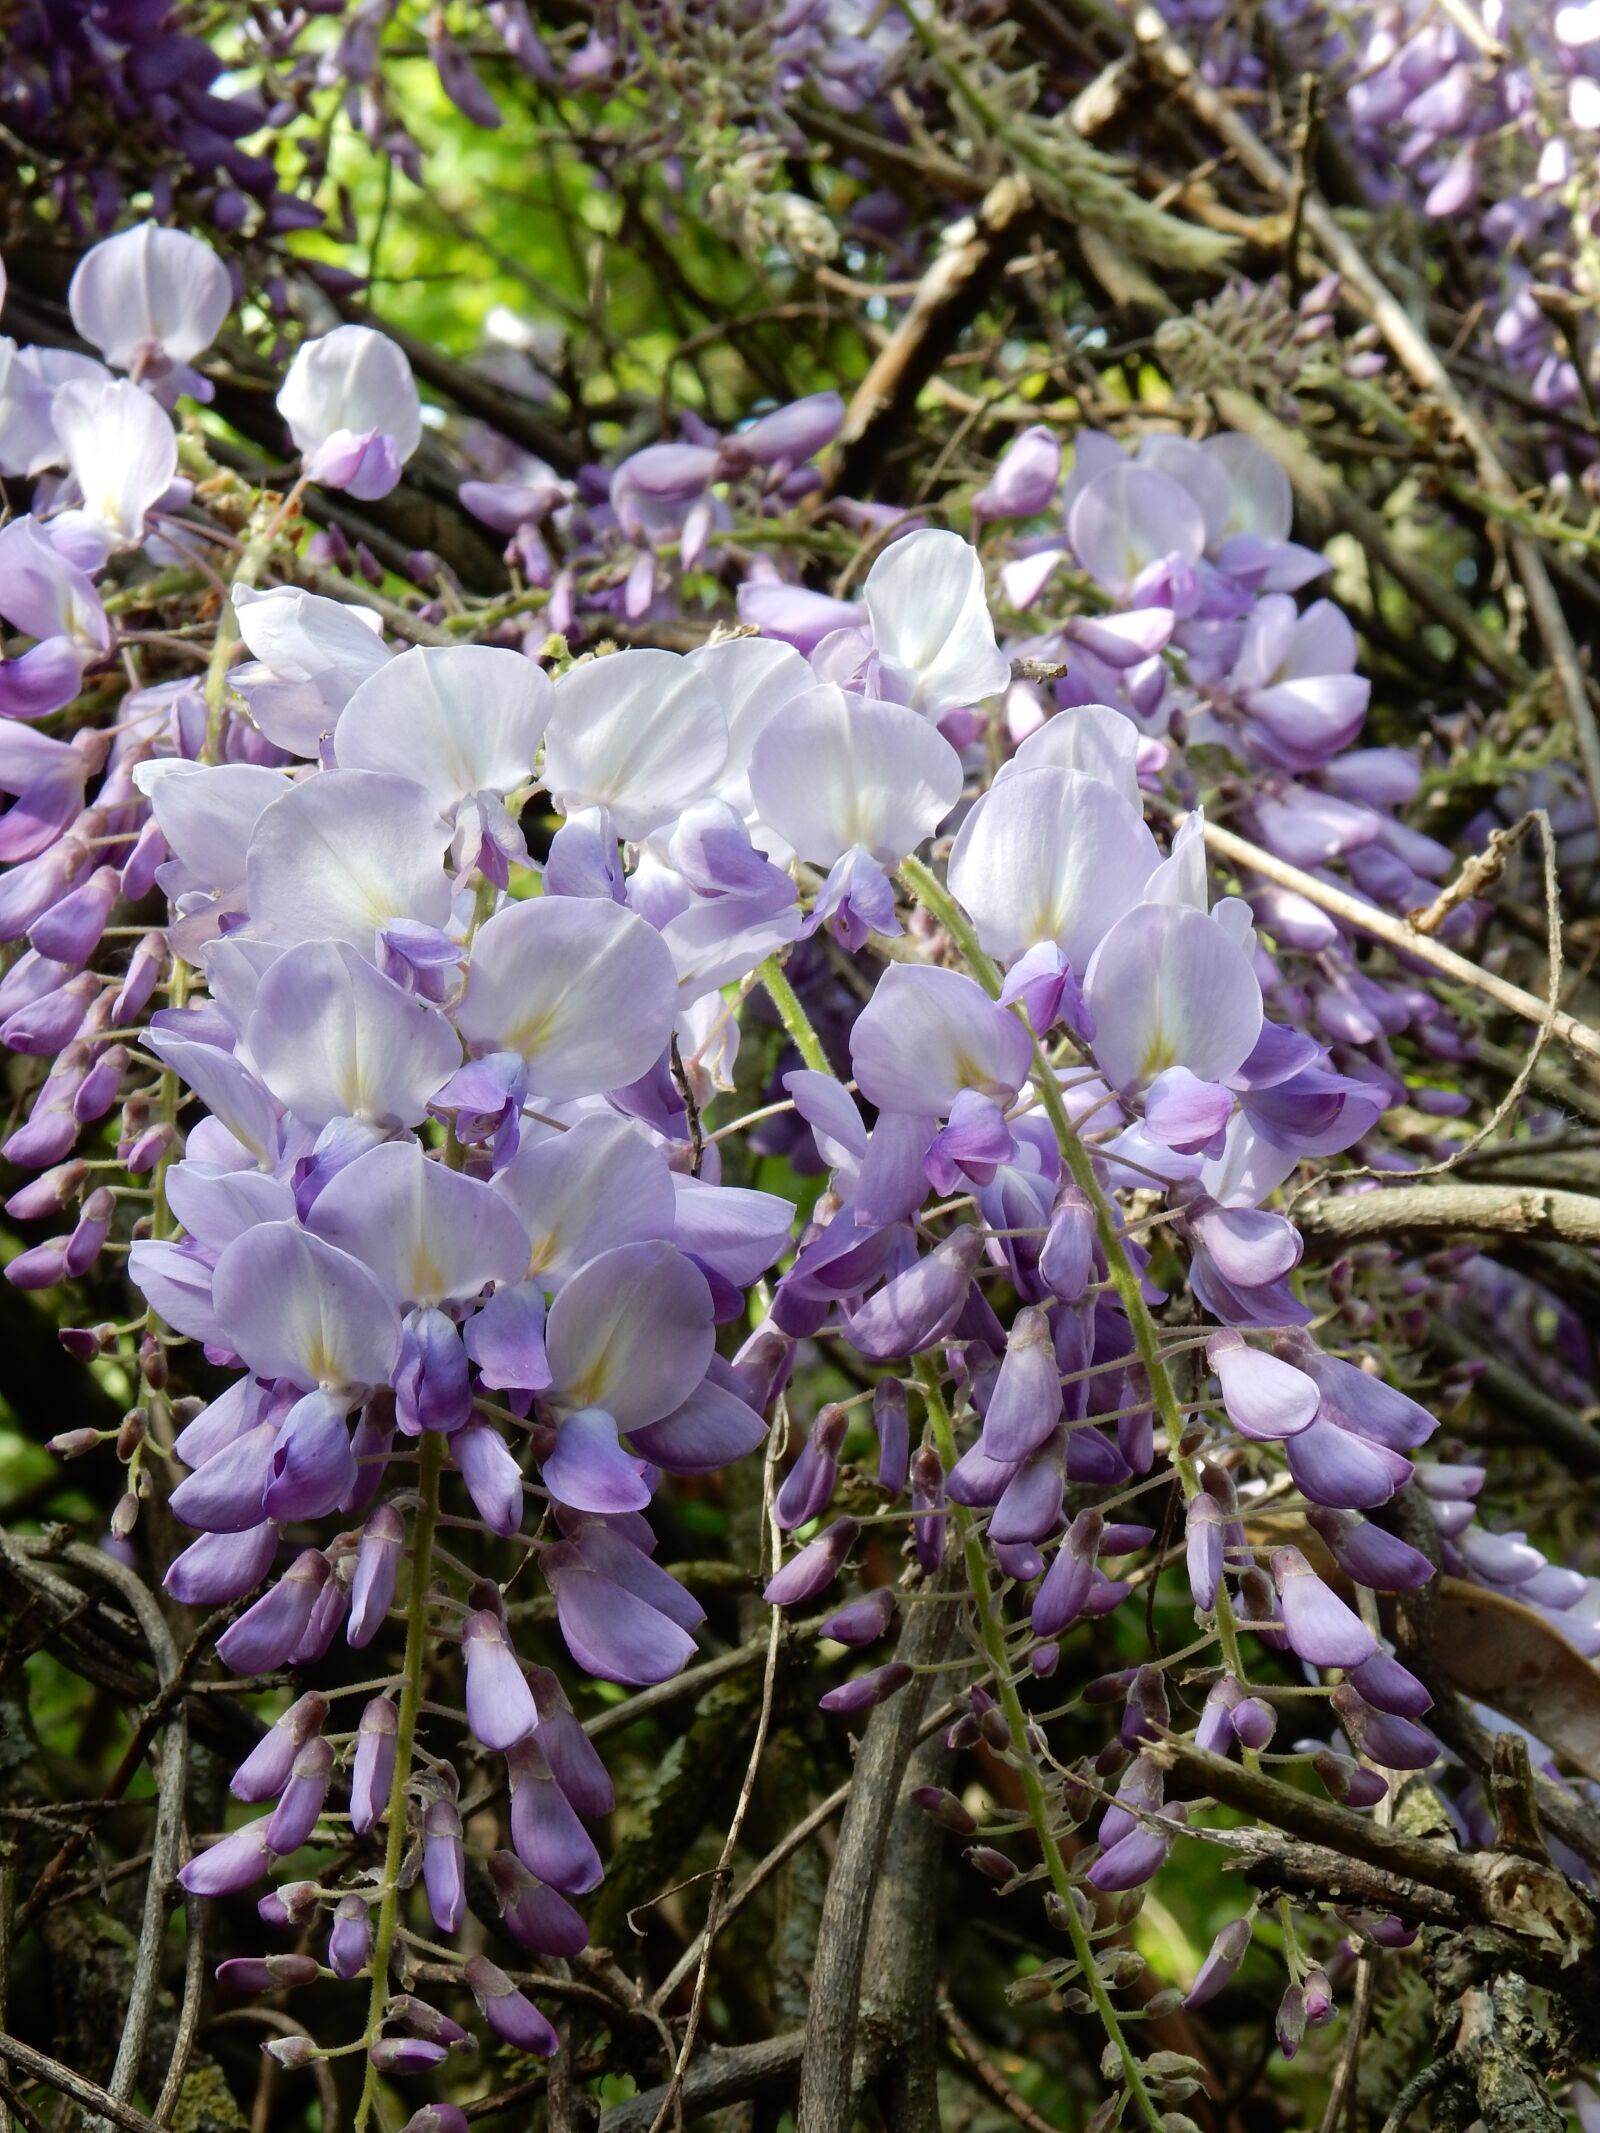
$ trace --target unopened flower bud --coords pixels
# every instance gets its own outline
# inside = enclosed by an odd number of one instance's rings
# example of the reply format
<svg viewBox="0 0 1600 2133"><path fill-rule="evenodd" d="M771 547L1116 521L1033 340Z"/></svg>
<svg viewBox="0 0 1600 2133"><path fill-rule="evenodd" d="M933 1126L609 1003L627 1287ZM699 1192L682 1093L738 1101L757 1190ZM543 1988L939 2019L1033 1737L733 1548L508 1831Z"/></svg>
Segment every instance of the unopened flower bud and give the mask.
<svg viewBox="0 0 1600 2133"><path fill-rule="evenodd" d="M299 2034L268 2039L261 2048L279 2066L288 2071L303 2070L322 2056L311 2038Z"/></svg>
<svg viewBox="0 0 1600 2133"><path fill-rule="evenodd" d="M46 1441L44 1448L62 1459L76 1459L94 1450L103 1440L103 1433L91 1428L77 1428L63 1433Z"/></svg>
<svg viewBox="0 0 1600 2133"><path fill-rule="evenodd" d="M975 1834L978 1826L975 1819L958 1798L943 1787L928 1785L914 1788L910 1795L912 1801L930 1815L944 1827L959 1835L970 1836Z"/></svg>
<svg viewBox="0 0 1600 2133"><path fill-rule="evenodd" d="M964 1860L987 1878L999 1884L1009 1883L1015 1877L1016 1869L1006 1855L991 1847L980 1845L968 1846L962 1855Z"/></svg>
<svg viewBox="0 0 1600 2133"><path fill-rule="evenodd" d="M385 2037L375 2041L370 2048L369 2057L372 2065L380 2072L402 2076L423 2074L435 2070L448 2056L443 2046L417 2038Z"/></svg>
<svg viewBox="0 0 1600 2133"><path fill-rule="evenodd" d="M319 1965L313 1957L299 1954L276 1954L261 1958L232 1958L220 1963L215 1974L218 1982L240 1992L250 1994L270 1992L310 1983L319 1976Z"/></svg>
<svg viewBox="0 0 1600 2133"><path fill-rule="evenodd" d="M470 2047L473 2041L469 2033L459 2024L429 2004L409 1994L393 1996L385 2003L384 2020L403 2024L414 2036L452 2047Z"/></svg>
<svg viewBox="0 0 1600 2133"><path fill-rule="evenodd" d="M559 2050L559 2037L551 2024L503 1972L485 1958L476 1955L468 1958L463 1967L463 1977L494 2033L523 2051L547 2057Z"/></svg>
<svg viewBox="0 0 1600 2133"><path fill-rule="evenodd" d="M819 1699L819 1708L834 1713L852 1713L875 1707L896 1693L912 1679L913 1668L903 1662L894 1661L845 1682Z"/></svg>

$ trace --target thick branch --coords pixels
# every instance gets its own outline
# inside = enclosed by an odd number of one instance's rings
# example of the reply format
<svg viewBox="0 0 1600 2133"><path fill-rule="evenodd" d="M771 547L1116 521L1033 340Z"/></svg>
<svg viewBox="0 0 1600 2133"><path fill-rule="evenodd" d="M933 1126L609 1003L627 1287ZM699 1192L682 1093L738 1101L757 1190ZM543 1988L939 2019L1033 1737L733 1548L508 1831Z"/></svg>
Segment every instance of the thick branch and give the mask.
<svg viewBox="0 0 1600 2133"><path fill-rule="evenodd" d="M805 2040L802 2032L793 2033L729 2049L710 2048L686 2070L678 2094L685 2118L693 2119L733 2104L763 2097L791 2095L798 2075ZM669 2091L665 2085L635 2096L603 2112L598 2133L648 2133Z"/></svg>
<svg viewBox="0 0 1600 2133"><path fill-rule="evenodd" d="M1307 1200L1296 1206L1295 1221L1305 1234L1339 1244L1393 1235L1486 1232L1587 1245L1600 1244L1600 1198L1565 1190L1445 1182L1437 1184L1406 1185Z"/></svg>
<svg viewBox="0 0 1600 2133"><path fill-rule="evenodd" d="M1526 1859L1498 1852L1465 1853L1448 1845L1377 1825L1358 1814L1181 1741L1167 1737L1149 1751L1196 1789L1309 1843L1451 1897L1471 1919L1546 1945L1557 1940L1584 1951L1593 1943L1593 1915L1563 1874Z"/></svg>
<svg viewBox="0 0 1600 2133"><path fill-rule="evenodd" d="M873 1712L857 1750L850 1798L830 1876L819 1930L797 2118L801 2133L847 2133L853 2113L853 2072L867 1935L892 1821L928 1698L931 1677L924 1672ZM942 1658L954 1627L955 1607L931 1602L913 1607L896 1653L901 1661L923 1667Z"/></svg>
<svg viewBox="0 0 1600 2133"><path fill-rule="evenodd" d="M911 412L920 393L986 299L1010 257L1021 247L1033 213L1033 198L1025 180L1012 175L997 183L983 200L973 234L963 242L940 249L921 280L912 303L851 398L836 446L824 469L825 492L856 494L871 484L897 431Z"/></svg>

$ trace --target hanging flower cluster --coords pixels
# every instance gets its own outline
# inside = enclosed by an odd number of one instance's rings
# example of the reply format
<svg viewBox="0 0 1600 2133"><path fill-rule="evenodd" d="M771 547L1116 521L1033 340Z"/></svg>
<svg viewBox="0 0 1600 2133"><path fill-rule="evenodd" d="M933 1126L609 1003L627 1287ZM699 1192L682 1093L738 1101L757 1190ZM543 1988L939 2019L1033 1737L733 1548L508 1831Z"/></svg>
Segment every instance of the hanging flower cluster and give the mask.
<svg viewBox="0 0 1600 2133"><path fill-rule="evenodd" d="M1189 1587L1212 1668L1194 1744L1250 1760L1274 1737L1249 1640L1291 1653L1330 1694L1296 1746L1337 1800L1365 1808L1436 1756L1427 1691L1385 1646L1363 1596L1421 1584L1434 1565L1378 1515L1408 1488L1426 1496L1449 1570L1551 1613L1585 1649L1596 1642L1589 1581L1473 1521L1481 1470L1418 1459L1435 1426L1300 1273L1302 1237L1272 1200L1301 1164L1354 1149L1406 1088L1390 1040L1458 1057L1466 1039L1420 985L1372 978L1319 904L1272 886L1213 893L1198 765L1268 850L1396 910L1433 893L1450 855L1398 819L1419 774L1402 750L1357 747L1368 703L1349 620L1311 587L1327 565L1293 540L1288 482L1247 438L1078 439L1068 479L1052 433L1024 432L971 505L985 553L951 530L894 523L852 600L752 565L731 628L696 649L391 643L382 613L268 578L294 501L271 501L239 553L205 681L117 692L113 589L147 566L192 566L209 538L171 412L229 309L227 275L197 240L145 225L90 252L73 283L73 319L106 362L20 348L0 380L0 454L36 481L33 512L0 530L0 612L21 639L0 665L0 936L19 948L0 981L0 1042L47 1064L4 1154L39 1175L8 1203L19 1220L72 1210L70 1228L10 1262L13 1283L47 1287L126 1245L151 1394L191 1368L216 1392L178 1408L170 1514L193 1537L161 1570L176 1601L234 1610L216 1651L240 1677L291 1669L301 1691L232 1776L235 1797L260 1811L193 1856L181 1879L202 1897L259 1889L265 1953L224 1967L247 1990L333 1977L365 1983L367 2081L430 2072L467 2042L464 1995L510 2045L553 2051L549 2020L491 1959L460 1962L452 2014L402 1988L408 1950L449 1958L481 1863L511 1945L577 1954L611 1784L554 1672L526 1648L525 1609L481 1564L513 1542L580 1678L644 1687L692 1656L702 1607L656 1560L651 1501L669 1477L710 1475L755 1452L806 1343L849 1356L867 1391L813 1415L773 1506L796 1551L767 1570L773 1606L810 1603L847 1574L859 1524L832 1511L847 1439L871 1426L883 1514L904 1519L920 1578L965 1577L991 1675L951 1737L1026 1752L1018 1682L1055 1672L1077 1624L1118 1609L1160 1554L1140 1496L1177 1475ZM758 524L805 500L843 408L819 393L734 432L646 447L586 484L476 483L464 492L581 630L575 532L616 562L586 619L653 614L737 509ZM306 483L380 500L419 446L420 402L399 348L347 325L301 347L278 398ZM1122 1709L1117 1750L1073 1777L1092 1835L1073 1871L1103 1893L1142 1887L1185 1827L1156 1750L1177 1721L1154 1663L1099 1686ZM705 1114L731 1089L745 1003L765 993L788 1034L764 1134L827 1183L802 1224L788 1199L727 1181ZM901 1602L881 1584L844 1598L824 1632L849 1654L886 1639ZM400 1669L349 1689L318 1673L337 1639L360 1651L403 1623ZM1326 1975L1291 1946L1284 2049L1334 2011ZM824 1708L862 1712L911 1679L896 1658L845 1673ZM462 1810L479 1763L510 1803L497 1843L467 1842ZM1197 2005L1243 1960L1249 1919L1228 1926L1194 1988ZM303 1864L336 1825L369 1842L327 1880ZM1318 1553L1255 1537L1288 1505L1304 1510ZM127 1234L121 1175L150 1180L151 1211ZM135 1431L121 1540L150 1480ZM113 1155L76 1152L121 1101ZM1080 1969L1092 1960L1078 1908L1063 1904ZM294 2065L325 2049L293 2038L268 2047ZM117 1344L116 1328L70 1336L90 1356ZM979 1844L972 1864L1006 1880L1006 1855ZM286 1926L318 1952L271 1953Z"/></svg>

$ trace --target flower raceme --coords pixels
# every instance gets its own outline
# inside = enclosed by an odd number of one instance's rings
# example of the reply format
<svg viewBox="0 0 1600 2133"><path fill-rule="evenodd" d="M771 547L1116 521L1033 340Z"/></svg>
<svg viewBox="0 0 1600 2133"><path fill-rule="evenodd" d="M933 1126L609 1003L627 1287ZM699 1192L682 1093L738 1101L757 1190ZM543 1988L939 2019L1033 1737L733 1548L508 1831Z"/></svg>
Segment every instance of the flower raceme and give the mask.
<svg viewBox="0 0 1600 2133"><path fill-rule="evenodd" d="M1303 1159L1336 1155L1369 1133L1395 1083L1360 1047L1396 1004L1318 937L1315 983L1284 975L1303 945L1280 903L1212 893L1197 807L1159 842L1145 818L1186 719L1260 769L1259 834L1326 860L1383 847L1412 883L1432 860L1392 819L1410 789L1381 750L1348 750L1365 703L1336 614L1292 600L1312 574L1271 461L1237 437L1141 452L1083 436L1060 506L1067 548L1111 603L1058 632L1069 672L1048 700L1012 680L978 552L953 533L912 528L885 546L852 603L753 578L762 635L540 663L506 644L395 648L376 613L285 585L234 585L231 613L246 652L212 702L178 685L133 692L111 733L42 731L116 642L96 582L124 553L184 538L167 409L218 326L215 276L158 230L91 254L73 300L80 327L127 378L79 378L42 438L67 470L58 511L7 526L6 619L37 642L0 666L0 783L18 797L0 827L0 933L25 946L0 982L0 1037L52 1063L6 1154L45 1173L10 1202L20 1220L82 1203L74 1229L11 1262L21 1284L81 1277L109 1242L117 1203L73 1152L142 1060L160 1080L125 1101L116 1154L160 1199L128 1252L157 1375L195 1346L226 1389L182 1409L171 1513L193 1537L163 1570L175 1600L235 1610L217 1651L242 1676L291 1668L304 1688L234 1775L235 1796L262 1811L184 1867L194 1894L232 1894L286 1873L338 1813L369 1840L337 1887L280 1878L260 1900L266 1928L320 1920L329 1970L375 1987L365 2046L377 2073L432 2069L465 2035L449 2016L390 1990L396 1937L418 1904L451 1936L468 1900L464 1773L475 1756L504 1764L510 1840L488 1862L507 1937L535 1953L575 1954L612 1789L581 1724L490 1569L526 1561L546 1590L571 1677L646 1687L689 1661L705 1611L657 1560L649 1510L665 1476L708 1476L756 1450L803 1341L850 1349L869 1382L878 1487L926 1576L968 1535L1026 1596L1028 1672L1050 1674L1077 1624L1117 1608L1154 1533L1119 1510L1166 1458L1184 1479L1186 1568L1200 1618L1339 1674L1335 1784L1429 1758L1425 1696L1344 1595L1416 1584L1427 1560L1364 1516L1422 1475L1454 1570L1568 1616L1587 1593L1520 1540L1473 1525L1473 1472L1416 1464L1434 1419L1368 1368L1316 1345L1293 1223L1266 1204ZM280 401L310 480L381 496L418 442L417 396L398 350L362 328L302 348ZM732 1181L700 1113L733 1085L743 1000L784 961L803 980L773 1101L796 1166L827 1178L799 1234L789 1200ZM683 458L634 457L616 483L631 539L690 539L704 498L759 471L775 496L838 420L827 397ZM796 1551L769 1569L772 1605L804 1606L839 1584L860 1530L834 1508L855 1402L816 1414L772 1507ZM1090 1880L1123 1893L1155 1874L1183 1828L1148 1757L1136 1757L1101 1828ZM989 524L1055 506L1061 453L1030 432L978 503ZM502 1970L474 1956L460 1982L495 2033L525 2051L553 2048L550 2026ZM1275 1720L1229 1663L1198 1722L1204 1746L1255 1754ZM405 1659L350 1711L316 1681L335 1639L364 1651L404 1623ZM1207 1338L1186 1412L1166 1385L1161 1305L1174 1289ZM1247 1510L1277 1480L1311 1507L1305 1542L1256 1559ZM899 1600L882 1585L833 1603L826 1634L849 1653L887 1637ZM1126 1750L1172 1723L1160 1669L1120 1686ZM824 1699L844 1714L899 1694L911 1670L879 1655ZM166 912L127 952L105 947L112 911L158 892ZM238 1980L293 1984L297 1958L266 1956ZM81 481L102 430L118 492ZM976 1738L1012 1732L991 1699L972 1715ZM834 958L854 979L842 1009L827 989ZM421 1896L401 1880L415 1838ZM925 863L949 839L944 886Z"/></svg>

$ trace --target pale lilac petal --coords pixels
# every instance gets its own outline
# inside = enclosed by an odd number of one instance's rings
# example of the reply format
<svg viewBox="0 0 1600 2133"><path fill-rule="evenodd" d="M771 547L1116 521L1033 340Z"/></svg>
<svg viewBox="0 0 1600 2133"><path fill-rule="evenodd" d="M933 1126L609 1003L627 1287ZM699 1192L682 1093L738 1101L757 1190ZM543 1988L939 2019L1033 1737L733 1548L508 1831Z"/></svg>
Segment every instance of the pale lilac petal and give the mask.
<svg viewBox="0 0 1600 2133"><path fill-rule="evenodd" d="M276 399L298 451L309 457L340 431L360 435L376 432L389 436L399 461L410 459L421 439L420 404L408 362L396 344L372 328L348 324L300 346Z"/></svg>
<svg viewBox="0 0 1600 2133"><path fill-rule="evenodd" d="M80 655L110 650L111 634L100 598L90 578L56 547L36 518L26 515L13 519L0 530L0 591L5 618L18 630L37 639L64 638Z"/></svg>
<svg viewBox="0 0 1600 2133"><path fill-rule="evenodd" d="M672 1238L677 1216L677 1199L666 1157L639 1126L612 1113L582 1118L568 1130L535 1141L524 1138L510 1164L493 1181L521 1218L530 1236L529 1268L554 1290L589 1259L618 1245Z"/></svg>
<svg viewBox="0 0 1600 2133"><path fill-rule="evenodd" d="M1283 1278L1299 1263L1303 1246L1298 1232L1284 1217L1254 1208L1228 1208L1207 1204L1192 1211L1188 1219L1195 1234L1229 1283L1244 1288L1258 1287Z"/></svg>
<svg viewBox="0 0 1600 2133"><path fill-rule="evenodd" d="M514 1209L491 1186L428 1157L415 1140L382 1142L346 1166L322 1189L307 1220L315 1234L367 1266L388 1295L408 1304L461 1304L493 1283L520 1281L527 1268L527 1236Z"/></svg>
<svg viewBox="0 0 1600 2133"><path fill-rule="evenodd" d="M1172 1067L1159 1074L1146 1092L1145 1121L1154 1136L1176 1152L1194 1154L1213 1151L1235 1108L1233 1092L1219 1083L1200 1080L1182 1065Z"/></svg>
<svg viewBox="0 0 1600 2133"><path fill-rule="evenodd" d="M856 846L891 868L930 836L959 798L962 780L961 758L928 720L900 705L847 695L835 685L825 684L785 704L757 738L749 767L749 784L758 816L805 860L826 868Z"/></svg>
<svg viewBox="0 0 1600 2133"><path fill-rule="evenodd" d="M1288 476L1276 460L1254 440L1238 432L1223 432L1206 440L1199 448L1222 467L1232 485L1228 516L1222 531L1224 537L1246 533L1272 543L1287 541L1293 526L1293 494Z"/></svg>
<svg viewBox="0 0 1600 2133"><path fill-rule="evenodd" d="M659 650L630 650L577 664L557 683L545 740L544 782L564 814L596 805L609 808L618 836L636 841L669 821L711 790L726 765L729 729L720 703L698 671L679 655Z"/></svg>
<svg viewBox="0 0 1600 2133"><path fill-rule="evenodd" d="M1432 1436L1438 1426L1436 1418L1417 1402L1385 1383L1382 1378L1320 1351L1308 1340L1294 1344L1294 1361L1316 1381L1322 1395L1322 1417L1398 1452L1414 1449Z"/></svg>
<svg viewBox="0 0 1600 2133"><path fill-rule="evenodd" d="M313 1391L295 1403L279 1428L261 1506L271 1520L286 1522L321 1518L346 1499L357 1478L357 1467L346 1416L346 1396Z"/></svg>
<svg viewBox="0 0 1600 2133"><path fill-rule="evenodd" d="M180 760L158 760L138 767L133 780L150 798L151 811L173 856L201 886L218 891L232 890L244 884L246 851L255 826L265 808L290 790L283 773L245 762L207 766Z"/></svg>
<svg viewBox="0 0 1600 2133"><path fill-rule="evenodd" d="M533 1697L498 1616L487 1608L467 1614L461 1631L466 1673L465 1698L468 1723L476 1738L491 1750L504 1751L531 1732L538 1721Z"/></svg>
<svg viewBox="0 0 1600 2133"><path fill-rule="evenodd" d="M630 1445L643 1457L671 1474L712 1473L739 1460L764 1442L768 1428L762 1417L737 1391L717 1381L715 1358L710 1375L675 1409L655 1423L637 1426L628 1433Z"/></svg>
<svg viewBox="0 0 1600 2133"><path fill-rule="evenodd" d="M163 356L172 364L189 364L213 342L233 306L233 286L225 265L208 244L180 230L147 221L93 246L80 260L68 288L68 303L74 327L116 370L135 370L152 356Z"/></svg>
<svg viewBox="0 0 1600 2133"><path fill-rule="evenodd" d="M746 1289L770 1268L791 1241L795 1212L794 1203L777 1195L729 1185L713 1186L695 1177L674 1176L676 1218L671 1237L681 1250L737 1288Z"/></svg>
<svg viewBox="0 0 1600 2133"><path fill-rule="evenodd" d="M813 688L816 679L810 667L792 647L772 639L736 637L703 646L686 655L686 664L708 685L722 709L728 732L727 753L713 790L743 815L753 808L748 781L752 753L763 730L792 700Z"/></svg>
<svg viewBox="0 0 1600 2133"><path fill-rule="evenodd" d="M1272 1551L1272 1572L1278 1588L1285 1632L1295 1653L1315 1666L1357 1667L1377 1652L1376 1638L1366 1626L1312 1570L1298 1550L1286 1546Z"/></svg>
<svg viewBox="0 0 1600 2133"><path fill-rule="evenodd" d="M541 1463L541 1479L558 1502L577 1510L603 1514L642 1510L650 1503L652 1493L638 1462L620 1447L616 1422L603 1410L594 1406L566 1415L560 1424L554 1449Z"/></svg>
<svg viewBox="0 0 1600 2133"><path fill-rule="evenodd" d="M1175 481L1186 490L1200 510L1208 548L1221 538L1227 526L1232 502L1232 486L1227 469L1198 442L1172 434L1158 434L1146 437L1139 445L1134 464L1151 467Z"/></svg>
<svg viewBox="0 0 1600 2133"><path fill-rule="evenodd" d="M523 1510L523 1486L520 1468L496 1430L486 1423L473 1421L450 1435L451 1452L475 1509L492 1531L507 1536L520 1530Z"/></svg>
<svg viewBox="0 0 1600 2133"><path fill-rule="evenodd" d="M543 1338L545 1299L540 1280L531 1279L511 1285L502 1285L466 1323L463 1336L466 1353L478 1367L480 1381L489 1390L539 1391L549 1386L550 1376Z"/></svg>
<svg viewBox="0 0 1600 2133"><path fill-rule="evenodd" d="M136 1240L129 1255L128 1270L131 1281L166 1325L205 1345L228 1345L214 1305L212 1269L192 1251L166 1241Z"/></svg>
<svg viewBox="0 0 1600 2133"><path fill-rule="evenodd" d="M1249 957L1209 916L1188 906L1146 904L1135 907L1108 932L1085 977L1085 996L1095 1019L1096 1060L1107 1081L1120 1090L1140 1089L1169 1067L1182 1064L1204 1081L1226 1081L1251 1053L1262 1023L1262 993Z"/></svg>
<svg viewBox="0 0 1600 2133"><path fill-rule="evenodd" d="M102 383L73 382L59 387L51 403L51 417L71 474L81 494L84 519L115 546L135 546L144 539L147 514L171 486L178 469L177 439L170 418L152 396L127 380Z"/></svg>
<svg viewBox="0 0 1600 2133"><path fill-rule="evenodd" d="M1172 555L1197 563L1205 549L1206 531L1202 510L1185 487L1154 468L1123 461L1094 476L1076 496L1068 516L1069 539L1080 564L1107 592L1124 596L1144 569Z"/></svg>
<svg viewBox="0 0 1600 2133"><path fill-rule="evenodd" d="M1062 1396L1050 1323L1044 1311L1029 1307L1017 1315L986 1411L981 1441L986 1455L999 1462L1017 1462L1047 1441L1061 1416Z"/></svg>
<svg viewBox="0 0 1600 2133"><path fill-rule="evenodd" d="M1403 1456L1320 1417L1285 1442L1289 1469L1299 1488L1313 1503L1339 1509L1370 1509L1384 1503L1411 1478L1412 1466Z"/></svg>
<svg viewBox="0 0 1600 2133"><path fill-rule="evenodd" d="M695 1654L692 1637L639 1597L574 1561L554 1575L558 1622L564 1639L576 1662L596 1678L632 1686L646 1686L672 1677Z"/></svg>
<svg viewBox="0 0 1600 2133"><path fill-rule="evenodd" d="M276 1558L280 1538L276 1526L267 1522L234 1533L205 1532L172 1560L163 1580L163 1587L179 1604L200 1607L216 1607L242 1598L266 1577Z"/></svg>
<svg viewBox="0 0 1600 2133"><path fill-rule="evenodd" d="M1291 1437L1312 1424L1319 1404L1318 1386L1305 1373L1263 1351L1249 1347L1238 1334L1218 1334L1207 1346L1207 1356L1221 1383L1224 1406L1232 1423L1244 1434L1260 1441Z"/></svg>
<svg viewBox="0 0 1600 2133"><path fill-rule="evenodd" d="M346 941L308 941L285 952L262 979L248 1030L249 1047L263 1081L280 1102L303 1123L317 1129L340 1117L359 1118L384 1128L415 1125L426 1116L429 1100L460 1066L460 1043L441 1012L393 984Z"/></svg>
<svg viewBox="0 0 1600 2133"><path fill-rule="evenodd" d="M456 1018L463 1037L479 1051L515 1050L527 1061L533 1094L554 1098L573 1097L627 1085L646 1073L668 1045L677 1009L677 980L670 952L655 929L613 903L592 898L543 897L511 905L486 922L476 937L467 988Z"/></svg>
<svg viewBox="0 0 1600 2133"><path fill-rule="evenodd" d="M715 1344L711 1295L703 1275L672 1245L660 1242L625 1245L601 1254L574 1275L553 1301L545 1331L552 1382L548 1398L552 1407L568 1412L588 1407L602 1407L623 1431L660 1420L687 1399L703 1378Z"/></svg>
<svg viewBox="0 0 1600 2133"><path fill-rule="evenodd" d="M568 1895L583 1894L598 1883L603 1872L598 1852L558 1784L535 1738L517 1742L507 1754L510 1789L510 1831L515 1853L525 1867L545 1882Z"/></svg>
<svg viewBox="0 0 1600 2133"><path fill-rule="evenodd" d="M289 1222L260 1224L228 1247L217 1264L214 1287L218 1317L232 1346L258 1375L304 1386L368 1387L386 1381L398 1353L400 1328L397 1309L362 1263Z"/></svg>
<svg viewBox="0 0 1600 2133"><path fill-rule="evenodd" d="M851 1056L857 1082L868 1100L888 1111L936 1113L946 1117L957 1096L967 1087L1008 1102L1028 1079L1033 1051L1026 1031L1015 1015L996 1006L973 979L953 970L895 964L886 971L851 1032Z"/></svg>

